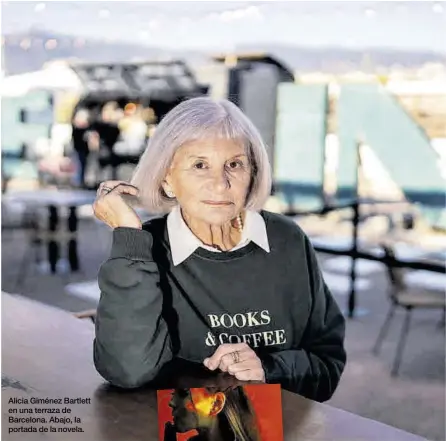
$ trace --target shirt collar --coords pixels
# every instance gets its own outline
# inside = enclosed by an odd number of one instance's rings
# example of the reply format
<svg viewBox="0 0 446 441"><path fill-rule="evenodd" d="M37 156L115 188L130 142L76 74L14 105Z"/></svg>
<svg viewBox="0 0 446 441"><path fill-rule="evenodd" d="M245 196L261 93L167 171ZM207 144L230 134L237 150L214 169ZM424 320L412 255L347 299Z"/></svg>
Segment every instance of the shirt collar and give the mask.
<svg viewBox="0 0 446 441"><path fill-rule="evenodd" d="M205 246L191 231L183 219L179 206L175 206L169 214L167 218L167 227L173 263L176 267L194 253L196 249ZM263 218L258 212L247 210L245 217L245 221L240 244L245 243L253 242L267 252L270 252L269 244L265 222Z"/></svg>

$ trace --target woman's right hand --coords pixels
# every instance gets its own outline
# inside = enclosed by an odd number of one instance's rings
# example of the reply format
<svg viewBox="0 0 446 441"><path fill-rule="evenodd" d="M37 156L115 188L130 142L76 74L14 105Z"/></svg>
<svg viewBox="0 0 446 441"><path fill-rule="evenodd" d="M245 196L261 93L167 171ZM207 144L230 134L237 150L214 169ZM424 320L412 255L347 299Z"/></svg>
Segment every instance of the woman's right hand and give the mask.
<svg viewBox="0 0 446 441"><path fill-rule="evenodd" d="M121 197L126 194L134 196L138 196L138 189L124 181L114 181L110 180L100 184L97 193L97 198L93 204L93 208L95 216L112 228L123 227L142 229L142 224L140 219L134 209Z"/></svg>

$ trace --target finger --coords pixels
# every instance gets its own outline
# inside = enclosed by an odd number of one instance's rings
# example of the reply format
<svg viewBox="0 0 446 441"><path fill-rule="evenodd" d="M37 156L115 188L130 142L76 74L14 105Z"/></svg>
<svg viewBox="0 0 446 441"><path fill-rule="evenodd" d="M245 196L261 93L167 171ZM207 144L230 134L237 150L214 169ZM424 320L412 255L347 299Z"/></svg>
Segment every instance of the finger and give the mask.
<svg viewBox="0 0 446 441"><path fill-rule="evenodd" d="M138 190L138 188L128 182L119 180L107 180L109 181L104 181L100 183L99 188L108 188L112 189L117 187L120 186L126 186Z"/></svg>
<svg viewBox="0 0 446 441"><path fill-rule="evenodd" d="M104 181L99 184L97 192L100 193L104 186L105 185L107 185L107 181Z"/></svg>
<svg viewBox="0 0 446 441"><path fill-rule="evenodd" d="M223 344L219 346L212 356L205 360L205 364L209 369L213 370L218 367L220 363L220 359L225 355L235 351L242 351L248 348L250 349L246 343L237 343L235 344Z"/></svg>
<svg viewBox="0 0 446 441"><path fill-rule="evenodd" d="M228 354L227 354L221 357L220 362L218 366L219 369L224 372L228 372L228 368L233 364L235 363L233 358L232 353Z"/></svg>
<svg viewBox="0 0 446 441"><path fill-rule="evenodd" d="M238 380L247 381L264 381L264 373L263 369L247 369L249 370L240 371L235 373L234 375Z"/></svg>
<svg viewBox="0 0 446 441"><path fill-rule="evenodd" d="M138 190L139 189L135 186L127 182L123 181L117 181L116 184L112 185L113 188L115 188L119 186L123 186L135 189L136 190Z"/></svg>
<svg viewBox="0 0 446 441"><path fill-rule="evenodd" d="M97 191L97 198L102 197L109 193L114 187L120 183L122 182L120 181L104 181L99 184Z"/></svg>
<svg viewBox="0 0 446 441"><path fill-rule="evenodd" d="M138 196L139 192L139 190L135 187L129 184L125 183L120 183L113 187L104 187L106 188L110 188L111 190L105 194L105 196L113 194L127 194L135 196Z"/></svg>
<svg viewBox="0 0 446 441"><path fill-rule="evenodd" d="M218 368L223 371L226 372L231 365L238 364L246 360L255 360L257 357L256 353L248 346L248 347L238 351L238 361L235 361L234 357L232 352L223 356L220 361Z"/></svg>
<svg viewBox="0 0 446 441"><path fill-rule="evenodd" d="M101 182L97 190L97 197L99 197L103 195L104 187L107 188L107 187L107 183L105 182ZM112 188L113 187L108 187L108 188Z"/></svg>
<svg viewBox="0 0 446 441"><path fill-rule="evenodd" d="M213 370L217 369L220 363L221 358L227 354L237 349L234 348L235 344L221 344L217 349L211 357L205 359L204 362L205 365L208 369Z"/></svg>
<svg viewBox="0 0 446 441"><path fill-rule="evenodd" d="M109 188L113 188L119 184L124 184L131 185L124 181L118 180L108 180L106 181L102 181L99 186L101 188L105 187L104 186Z"/></svg>
<svg viewBox="0 0 446 441"><path fill-rule="evenodd" d="M257 358L252 358L245 360L238 363L231 364L228 368L228 373L233 374L246 370L256 370L263 367L262 366L260 360Z"/></svg>

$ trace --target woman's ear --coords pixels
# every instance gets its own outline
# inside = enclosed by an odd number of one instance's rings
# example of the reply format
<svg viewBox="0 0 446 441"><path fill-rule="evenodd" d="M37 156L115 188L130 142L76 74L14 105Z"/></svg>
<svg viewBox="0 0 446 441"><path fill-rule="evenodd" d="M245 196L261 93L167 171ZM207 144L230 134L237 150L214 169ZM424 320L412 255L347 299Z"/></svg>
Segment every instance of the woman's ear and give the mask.
<svg viewBox="0 0 446 441"><path fill-rule="evenodd" d="M226 398L225 394L221 392L217 392L214 397L214 400L210 414L210 416L215 416L219 414L224 408L226 400Z"/></svg>
<svg viewBox="0 0 446 441"><path fill-rule="evenodd" d="M174 198L175 196L175 194L170 183L170 176L168 173L165 178L162 182L161 185L165 194L170 198Z"/></svg>

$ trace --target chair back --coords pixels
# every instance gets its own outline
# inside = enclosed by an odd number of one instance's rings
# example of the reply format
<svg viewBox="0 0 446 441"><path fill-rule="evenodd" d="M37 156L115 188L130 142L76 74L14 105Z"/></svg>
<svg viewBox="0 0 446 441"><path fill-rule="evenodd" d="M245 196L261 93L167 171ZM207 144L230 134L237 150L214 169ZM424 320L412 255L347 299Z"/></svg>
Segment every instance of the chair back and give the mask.
<svg viewBox="0 0 446 441"><path fill-rule="evenodd" d="M395 252L392 246L388 244L382 244L383 249L386 263L386 268L390 283L390 288L388 291L389 296L393 302L398 302L398 294L405 288L404 275L404 271L400 268L396 267L392 265L392 261L396 260Z"/></svg>

